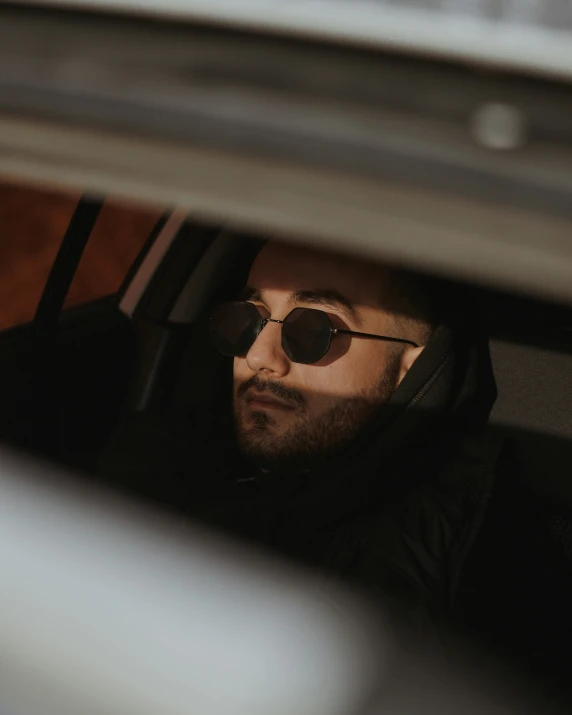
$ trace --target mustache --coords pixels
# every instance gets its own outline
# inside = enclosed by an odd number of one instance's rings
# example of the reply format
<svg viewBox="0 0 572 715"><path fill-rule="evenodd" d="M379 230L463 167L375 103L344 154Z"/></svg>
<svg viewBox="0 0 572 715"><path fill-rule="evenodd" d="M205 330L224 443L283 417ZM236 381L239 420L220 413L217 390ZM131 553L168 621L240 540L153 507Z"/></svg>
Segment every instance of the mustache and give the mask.
<svg viewBox="0 0 572 715"><path fill-rule="evenodd" d="M278 382L263 379L256 375L239 385L237 392L237 397L243 397L248 390L252 388L260 392L267 391L271 393L279 399L291 402L300 407L305 407L305 400L302 394L295 389L289 388Z"/></svg>

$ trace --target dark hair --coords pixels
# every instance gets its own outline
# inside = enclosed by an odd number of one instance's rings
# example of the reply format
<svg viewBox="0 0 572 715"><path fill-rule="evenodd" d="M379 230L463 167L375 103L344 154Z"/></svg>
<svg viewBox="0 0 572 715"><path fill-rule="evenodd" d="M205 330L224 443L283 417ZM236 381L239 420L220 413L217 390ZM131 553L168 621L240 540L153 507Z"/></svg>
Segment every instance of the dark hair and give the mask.
<svg viewBox="0 0 572 715"><path fill-rule="evenodd" d="M436 328L442 322L445 306L445 284L440 279L403 268L393 268L390 273L389 292L386 283L383 293L383 304L394 316L397 322L405 324L407 332L412 334L414 340L420 344L425 345Z"/></svg>

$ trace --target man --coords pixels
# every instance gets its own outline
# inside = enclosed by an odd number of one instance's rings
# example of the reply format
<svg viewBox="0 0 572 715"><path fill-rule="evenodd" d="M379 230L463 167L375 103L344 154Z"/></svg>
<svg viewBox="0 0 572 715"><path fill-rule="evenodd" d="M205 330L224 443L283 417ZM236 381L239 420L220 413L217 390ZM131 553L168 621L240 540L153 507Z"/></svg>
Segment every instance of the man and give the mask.
<svg viewBox="0 0 572 715"><path fill-rule="evenodd" d="M222 403L196 405L183 415L179 409L133 416L119 433L105 461L106 474L135 483L161 484L190 516L318 568L327 578L338 578L384 594L415 618L429 614L434 620L445 616L452 606L460 570L480 524L492 483L498 447L482 432L496 394L486 340L468 312L455 319L455 306L442 305L432 288L402 270L270 240L255 259L242 294L234 302L218 307L211 321L211 339L223 358L214 386L219 384ZM232 363L232 385L223 381ZM206 370L194 378L206 382Z"/></svg>

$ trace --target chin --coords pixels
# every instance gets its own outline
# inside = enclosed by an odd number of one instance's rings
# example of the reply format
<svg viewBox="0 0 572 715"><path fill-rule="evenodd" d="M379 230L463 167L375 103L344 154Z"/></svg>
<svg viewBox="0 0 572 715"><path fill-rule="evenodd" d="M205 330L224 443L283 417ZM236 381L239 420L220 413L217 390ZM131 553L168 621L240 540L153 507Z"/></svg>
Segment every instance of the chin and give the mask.
<svg viewBox="0 0 572 715"><path fill-rule="evenodd" d="M274 439L282 436L288 432L291 425L290 421L279 419L275 419L269 420L265 419L266 415L256 412L252 412L243 424L244 427L247 432L270 435Z"/></svg>
<svg viewBox="0 0 572 715"><path fill-rule="evenodd" d="M249 441L256 442L270 440L274 441L282 437L290 430L292 423L291 419L284 416L275 417L267 414L265 411L249 410L245 410L242 414L237 424L238 432L242 436L245 441Z"/></svg>

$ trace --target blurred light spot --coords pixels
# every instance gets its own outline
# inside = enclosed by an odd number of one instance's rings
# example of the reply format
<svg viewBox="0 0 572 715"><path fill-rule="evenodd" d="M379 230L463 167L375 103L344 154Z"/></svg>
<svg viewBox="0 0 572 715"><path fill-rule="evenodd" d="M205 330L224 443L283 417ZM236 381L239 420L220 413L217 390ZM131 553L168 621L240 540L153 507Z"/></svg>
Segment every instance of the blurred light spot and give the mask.
<svg viewBox="0 0 572 715"><path fill-rule="evenodd" d="M475 139L481 146L495 150L514 150L524 145L526 141L526 119L522 111L510 105L501 103L487 103L480 106L474 114L472 122L472 132Z"/></svg>

